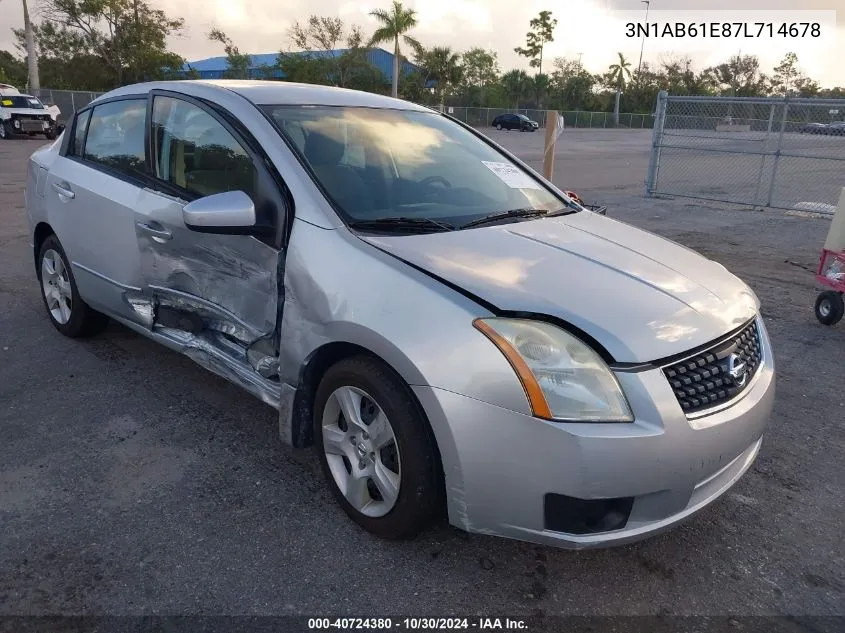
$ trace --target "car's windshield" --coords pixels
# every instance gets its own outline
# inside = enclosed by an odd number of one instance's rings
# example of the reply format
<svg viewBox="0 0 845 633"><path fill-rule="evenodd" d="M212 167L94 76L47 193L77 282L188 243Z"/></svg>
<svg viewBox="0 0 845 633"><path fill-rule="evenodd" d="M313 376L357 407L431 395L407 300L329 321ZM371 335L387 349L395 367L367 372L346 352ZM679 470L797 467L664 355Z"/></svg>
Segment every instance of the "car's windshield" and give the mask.
<svg viewBox="0 0 845 633"><path fill-rule="evenodd" d="M519 116L517 117L524 121L529 121L528 117L525 115L520 115L522 114L516 116Z"/></svg>
<svg viewBox="0 0 845 633"><path fill-rule="evenodd" d="M44 106L38 98L26 95L9 95L0 97L0 105L5 108L19 108L44 109Z"/></svg>
<svg viewBox="0 0 845 633"><path fill-rule="evenodd" d="M566 207L567 201L555 196L528 173L468 130L440 115L426 112L348 107L310 106L264 106L265 110L311 168L319 182L348 222L366 222L387 218L408 218L436 221L460 227L480 218L512 210L556 211Z"/></svg>

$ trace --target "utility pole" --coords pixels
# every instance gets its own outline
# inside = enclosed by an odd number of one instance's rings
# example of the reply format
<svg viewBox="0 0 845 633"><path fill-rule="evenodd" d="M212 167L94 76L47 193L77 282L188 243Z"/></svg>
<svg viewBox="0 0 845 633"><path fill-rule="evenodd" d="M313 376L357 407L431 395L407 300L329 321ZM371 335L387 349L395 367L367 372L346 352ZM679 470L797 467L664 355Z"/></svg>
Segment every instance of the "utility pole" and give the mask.
<svg viewBox="0 0 845 633"><path fill-rule="evenodd" d="M23 0L24 21L25 33L25 40L27 52L28 74L28 82L27 91L37 96L37 94L40 89L38 62L34 30L28 9L27 0Z"/></svg>
<svg viewBox="0 0 845 633"><path fill-rule="evenodd" d="M642 61L643 54L645 41L645 34L642 39L641 48L637 72L637 83L640 83L640 76ZM642 3L646 5L645 19L646 29L648 28L647 25L648 14L650 5L650 0L641 0L641 4Z"/></svg>

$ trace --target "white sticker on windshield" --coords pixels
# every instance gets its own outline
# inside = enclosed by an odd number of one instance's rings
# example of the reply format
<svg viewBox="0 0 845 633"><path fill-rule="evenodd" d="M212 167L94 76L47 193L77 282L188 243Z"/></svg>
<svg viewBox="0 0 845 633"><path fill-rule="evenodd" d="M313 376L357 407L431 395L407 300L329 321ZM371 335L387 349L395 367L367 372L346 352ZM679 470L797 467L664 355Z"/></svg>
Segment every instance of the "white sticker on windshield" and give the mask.
<svg viewBox="0 0 845 633"><path fill-rule="evenodd" d="M510 187L517 189L541 189L540 185L532 178L512 164L506 163L486 161L482 161L484 165Z"/></svg>
<svg viewBox="0 0 845 633"><path fill-rule="evenodd" d="M39 100L37 99L28 99L28 102L32 105L36 106L40 106L41 105Z"/></svg>

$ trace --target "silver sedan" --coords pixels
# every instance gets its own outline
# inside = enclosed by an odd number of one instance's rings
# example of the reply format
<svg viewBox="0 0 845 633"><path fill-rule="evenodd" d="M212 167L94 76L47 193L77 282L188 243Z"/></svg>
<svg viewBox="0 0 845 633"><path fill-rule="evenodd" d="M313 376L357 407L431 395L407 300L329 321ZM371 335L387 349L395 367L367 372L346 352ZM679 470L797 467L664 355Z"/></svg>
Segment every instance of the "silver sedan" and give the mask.
<svg viewBox="0 0 845 633"><path fill-rule="evenodd" d="M412 536L442 512L463 530L567 547L589 547L629 542L670 527L714 501L740 478L758 454L774 397L774 358L755 294L721 265L662 238L590 212L476 130L424 107L372 94L276 82L183 81L132 85L110 92L76 113L60 139L32 155L26 192L34 264L50 320L63 335L94 336L111 319L196 361L278 409L281 441L296 448L313 445L337 500L354 522L385 539Z"/></svg>

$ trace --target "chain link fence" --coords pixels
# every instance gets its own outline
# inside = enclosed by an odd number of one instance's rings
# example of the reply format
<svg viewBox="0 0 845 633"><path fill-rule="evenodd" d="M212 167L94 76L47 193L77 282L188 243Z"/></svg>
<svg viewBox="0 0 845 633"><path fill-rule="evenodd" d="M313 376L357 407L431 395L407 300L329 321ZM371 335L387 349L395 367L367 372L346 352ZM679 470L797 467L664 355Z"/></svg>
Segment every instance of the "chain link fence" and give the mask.
<svg viewBox="0 0 845 633"><path fill-rule="evenodd" d="M620 128L641 129L653 127L654 118L653 114L642 114L620 113L618 126L615 125L613 113L607 112L573 111L563 111L558 113L564 117L566 128ZM545 127L546 110L468 107L458 106L443 106L443 111L475 127L489 127L497 116L510 113L522 114L539 123L540 127ZM87 91L61 90L43 88L32 92L46 103L57 105L61 111L60 119L66 121L75 111L84 107L103 93Z"/></svg>
<svg viewBox="0 0 845 633"><path fill-rule="evenodd" d="M607 112L572 111L562 111L558 113L564 117L566 128L630 128L637 129L652 128L654 120L652 114L642 114L620 113L619 118L619 126L615 125L613 113ZM454 106L444 106L443 111L466 123L475 127L489 127L497 116L510 113L524 115L537 122L541 127L545 127L545 121L547 110L526 109L489 108Z"/></svg>
<svg viewBox="0 0 845 633"><path fill-rule="evenodd" d="M43 88L33 91L33 96L37 96L47 105L57 105L60 110L59 121L67 122L75 111L84 107L103 93L87 91L61 90L55 90L47 88Z"/></svg>
<svg viewBox="0 0 845 633"><path fill-rule="evenodd" d="M845 100L773 98L683 97L661 92L658 97L650 163L646 186L647 196L666 195L712 200L753 206L833 212L845 179Z"/></svg>

